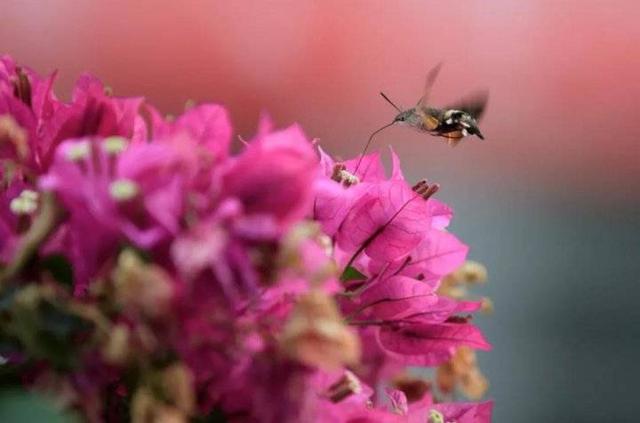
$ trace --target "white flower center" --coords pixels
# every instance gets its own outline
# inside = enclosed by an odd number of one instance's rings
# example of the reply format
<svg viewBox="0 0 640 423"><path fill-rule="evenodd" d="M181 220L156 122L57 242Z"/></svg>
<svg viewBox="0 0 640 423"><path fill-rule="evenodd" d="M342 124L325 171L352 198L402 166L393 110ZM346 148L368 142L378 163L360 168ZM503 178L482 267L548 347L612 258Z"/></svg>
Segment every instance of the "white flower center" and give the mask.
<svg viewBox="0 0 640 423"><path fill-rule="evenodd" d="M10 203L10 209L14 214L19 215L27 215L33 213L37 209L38 203L39 194L35 191L28 189L26 189L21 192L19 196L13 199Z"/></svg>
<svg viewBox="0 0 640 423"><path fill-rule="evenodd" d="M444 417L443 414L436 410L430 410L429 412L428 423L445 423Z"/></svg>
<svg viewBox="0 0 640 423"><path fill-rule="evenodd" d="M71 161L78 161L83 159L89 156L90 150L90 146L88 141L82 141L73 144L68 147L65 153L67 159Z"/></svg>
<svg viewBox="0 0 640 423"><path fill-rule="evenodd" d="M124 151L127 147L128 143L126 139L122 137L118 136L112 136L104 139L102 146L103 150L108 154L112 155L116 155Z"/></svg>
<svg viewBox="0 0 640 423"><path fill-rule="evenodd" d="M111 183L109 187L109 192L112 198L118 201L126 201L135 197L139 193L139 188L137 184L133 181L126 179L120 179Z"/></svg>

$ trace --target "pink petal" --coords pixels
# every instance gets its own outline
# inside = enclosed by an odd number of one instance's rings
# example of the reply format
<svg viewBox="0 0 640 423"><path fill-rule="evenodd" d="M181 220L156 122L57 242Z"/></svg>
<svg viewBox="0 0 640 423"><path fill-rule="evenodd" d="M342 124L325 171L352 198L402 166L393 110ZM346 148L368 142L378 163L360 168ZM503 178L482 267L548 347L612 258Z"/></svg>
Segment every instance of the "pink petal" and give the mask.
<svg viewBox="0 0 640 423"><path fill-rule="evenodd" d="M361 182L376 182L383 181L386 179L384 166L381 161L379 152L375 152L363 157L361 162L355 175L359 178ZM360 159L360 155L357 158L350 160L344 162L347 171L353 173Z"/></svg>
<svg viewBox="0 0 640 423"><path fill-rule="evenodd" d="M410 262L402 272L402 274L415 276L421 274L428 278L438 279L454 271L464 263L468 252L468 247L460 241L452 234L448 232L434 229L429 232L422 242L417 248L415 253Z"/></svg>
<svg viewBox="0 0 640 423"><path fill-rule="evenodd" d="M189 109L181 116L176 121L173 126L174 134L183 131L196 141L210 151L216 160L221 160L227 158L231 137L231 126L229 117L226 109L219 105L213 104L203 104Z"/></svg>
<svg viewBox="0 0 640 423"><path fill-rule="evenodd" d="M430 221L425 201L415 195L405 183L400 181L381 182L370 187L370 191L363 195L350 210L337 235L337 244L344 250L354 252L363 246L366 254L373 259L392 262L405 256L421 242L429 229Z"/></svg>
<svg viewBox="0 0 640 423"><path fill-rule="evenodd" d="M429 213L432 217L432 227L436 229L445 229L449 225L451 220L453 216L453 211L450 207L436 199L430 198L427 202Z"/></svg>
<svg viewBox="0 0 640 423"><path fill-rule="evenodd" d="M478 349L487 350L491 348L478 328L470 324L450 323L442 323L438 324L415 324L381 327L379 334L379 340L384 349L396 353L406 355L417 355L447 353L459 346L464 345Z"/></svg>
<svg viewBox="0 0 640 423"><path fill-rule="evenodd" d="M446 421L454 421L458 423L491 423L492 417L493 401L488 401L481 403L446 403L434 404L431 408L436 410L443 414Z"/></svg>
<svg viewBox="0 0 640 423"><path fill-rule="evenodd" d="M392 160L392 174L391 179L394 180L403 180L405 179L403 174L402 171L399 158L391 146L389 146L389 148Z"/></svg>
<svg viewBox="0 0 640 423"><path fill-rule="evenodd" d="M418 280L402 276L394 276L379 282L367 289L361 294L360 299L361 305L360 309L365 309L373 316L378 319L389 319L427 310L432 305L437 302L437 297L434 293L432 287Z"/></svg>

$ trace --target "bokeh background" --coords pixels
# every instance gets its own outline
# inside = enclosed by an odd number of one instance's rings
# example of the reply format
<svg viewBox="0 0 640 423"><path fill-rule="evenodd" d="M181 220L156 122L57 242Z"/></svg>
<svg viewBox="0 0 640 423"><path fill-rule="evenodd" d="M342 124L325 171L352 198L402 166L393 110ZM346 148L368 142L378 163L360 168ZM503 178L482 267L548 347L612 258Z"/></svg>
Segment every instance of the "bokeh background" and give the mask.
<svg viewBox="0 0 640 423"><path fill-rule="evenodd" d="M419 96L427 70L440 61L446 62L434 90L433 101L444 105L475 89L488 88L491 94L488 112L481 126L487 141L468 140L453 150L434 138L396 127L379 134L375 148L393 147L401 157L409 180L426 177L443 185L439 197L452 205L458 214L452 229L471 246L470 257L488 265L491 281L481 292L494 298L496 314L478 319L494 346L493 352L481 355L481 365L491 379L496 422L637 422L637 387L640 382L640 130L640 4L635 0L506 0L445 2L428 0L384 1L195 1L61 1L0 0L0 50L44 73L59 69L58 94L67 97L74 80L83 70L96 74L120 95L143 95L167 113L179 113L187 100L220 102L229 107L237 134L250 136L263 109L281 125L299 122L310 137L317 137L327 150L343 158L357 155L371 131L391 120L395 111L377 95L381 89L402 106L413 105Z"/></svg>

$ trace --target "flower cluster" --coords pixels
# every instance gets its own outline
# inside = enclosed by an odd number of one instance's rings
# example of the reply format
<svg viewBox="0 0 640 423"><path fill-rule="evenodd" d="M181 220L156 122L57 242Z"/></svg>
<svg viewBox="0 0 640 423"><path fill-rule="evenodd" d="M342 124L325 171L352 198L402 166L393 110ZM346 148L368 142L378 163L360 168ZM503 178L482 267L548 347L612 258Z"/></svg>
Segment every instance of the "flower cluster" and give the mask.
<svg viewBox="0 0 640 423"><path fill-rule="evenodd" d="M468 247L447 230L453 214L450 208L433 197L439 187L424 180L412 185L402 176L398 157L391 151L393 170L387 178L379 152L339 163L308 139L297 125L278 130L263 116L253 139L243 142L239 153L231 155L232 131L227 110L216 104L193 105L177 118L166 118L141 98L115 98L97 78L81 76L68 103L57 98L52 90L55 74L45 78L5 57L0 60L0 360L0 372L10 381L53 398L62 407L79 413L88 421L180 422L198 418L235 422L490 422L492 403L450 402L457 390L475 400L483 396L488 384L477 368L474 350L491 348L469 315L488 303L459 296L460 285L486 277L477 267L463 271ZM412 366L435 368L435 382Z"/></svg>

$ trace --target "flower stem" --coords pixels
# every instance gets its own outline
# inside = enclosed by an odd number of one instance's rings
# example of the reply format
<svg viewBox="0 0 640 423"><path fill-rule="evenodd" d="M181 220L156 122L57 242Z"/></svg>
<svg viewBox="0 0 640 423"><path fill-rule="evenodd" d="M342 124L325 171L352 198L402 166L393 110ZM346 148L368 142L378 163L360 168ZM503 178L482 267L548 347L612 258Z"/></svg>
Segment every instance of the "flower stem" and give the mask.
<svg viewBox="0 0 640 423"><path fill-rule="evenodd" d="M40 213L31 226L21 239L12 261L3 269L0 270L0 289L12 279L16 277L20 272L31 260L36 253L41 244L46 241L63 218L63 214L62 210L58 204L53 193L45 193L43 196L42 208Z"/></svg>

